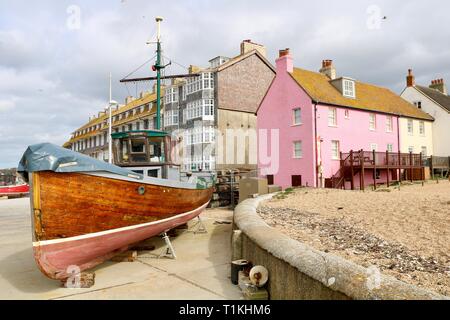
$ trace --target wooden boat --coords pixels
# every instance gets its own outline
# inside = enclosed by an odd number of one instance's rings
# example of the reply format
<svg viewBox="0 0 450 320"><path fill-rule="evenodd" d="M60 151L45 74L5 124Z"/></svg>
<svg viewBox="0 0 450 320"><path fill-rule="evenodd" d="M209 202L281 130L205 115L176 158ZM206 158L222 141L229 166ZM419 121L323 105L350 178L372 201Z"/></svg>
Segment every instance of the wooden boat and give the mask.
<svg viewBox="0 0 450 320"><path fill-rule="evenodd" d="M0 197L4 197L5 196L9 198L17 198L21 197L26 196L29 194L29 187L28 185L23 183L23 184L0 186Z"/></svg>
<svg viewBox="0 0 450 320"><path fill-rule="evenodd" d="M212 195L212 187L206 187L200 183L194 184L155 178L145 178L135 173L50 144L30 146L19 164L19 170L30 183L34 257L41 271L51 279L67 279L70 275L70 270L75 267L82 271L93 267L119 253L128 249L132 245L186 223L200 214L207 206Z"/></svg>

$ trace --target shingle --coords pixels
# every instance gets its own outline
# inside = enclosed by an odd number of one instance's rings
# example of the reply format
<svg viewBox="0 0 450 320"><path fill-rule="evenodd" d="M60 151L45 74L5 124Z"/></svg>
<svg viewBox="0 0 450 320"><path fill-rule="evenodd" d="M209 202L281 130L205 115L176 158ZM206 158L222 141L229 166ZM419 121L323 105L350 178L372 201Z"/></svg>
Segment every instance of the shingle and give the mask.
<svg viewBox="0 0 450 320"><path fill-rule="evenodd" d="M416 88L422 92L424 94L436 102L444 108L449 111L450 111L450 96L444 94L437 90L426 87L420 86L417 85Z"/></svg>
<svg viewBox="0 0 450 320"><path fill-rule="evenodd" d="M320 73L294 68L292 75L294 79L308 94L315 101L327 104L349 107L358 109L385 113L426 120L434 120L431 116L411 104L393 92L386 88L355 81L356 99L344 97L330 82L330 80L327 76Z"/></svg>

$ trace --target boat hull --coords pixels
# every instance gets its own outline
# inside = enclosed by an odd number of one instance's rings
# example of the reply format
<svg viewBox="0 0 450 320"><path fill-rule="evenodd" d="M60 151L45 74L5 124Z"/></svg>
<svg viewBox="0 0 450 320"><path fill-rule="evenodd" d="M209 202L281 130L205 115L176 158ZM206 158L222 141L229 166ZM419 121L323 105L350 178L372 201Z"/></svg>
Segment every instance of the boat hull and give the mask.
<svg viewBox="0 0 450 320"><path fill-rule="evenodd" d="M48 277L54 279L65 279L71 276L72 272L78 272L92 268L119 253L126 250L131 245L160 234L183 224L196 217L206 208L206 205L187 213L182 214L166 219L146 224L123 228L71 238L56 240L43 241L34 243L34 256L41 271Z"/></svg>
<svg viewBox="0 0 450 320"><path fill-rule="evenodd" d="M4 196L11 197L20 197L28 195L30 191L29 186L25 184L21 184L23 185L18 185L4 186L0 187L0 197Z"/></svg>
<svg viewBox="0 0 450 320"><path fill-rule="evenodd" d="M212 189L197 189L163 185L142 181L135 181L118 176L114 178L82 173L57 173L51 171L33 172L31 186L31 200L34 256L41 271L51 279L65 279L75 270L82 271L93 267L130 247L132 245L181 225L198 216L208 206L212 193Z"/></svg>

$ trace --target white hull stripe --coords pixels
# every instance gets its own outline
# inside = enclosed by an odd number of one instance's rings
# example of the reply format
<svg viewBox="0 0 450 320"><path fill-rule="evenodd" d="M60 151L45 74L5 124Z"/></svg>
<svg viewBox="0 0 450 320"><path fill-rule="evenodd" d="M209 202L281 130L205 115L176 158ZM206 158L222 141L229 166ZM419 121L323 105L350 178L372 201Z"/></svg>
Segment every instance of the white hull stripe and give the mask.
<svg viewBox="0 0 450 320"><path fill-rule="evenodd" d="M141 224L125 227L114 229L93 233L72 237L66 238L41 241L33 242L33 247L40 246L44 246L48 245L79 240L84 239L99 237L105 235L126 231L159 224L167 222L190 215L197 211L205 209L209 202L198 208L188 212L176 215L172 217L168 218L147 223Z"/></svg>

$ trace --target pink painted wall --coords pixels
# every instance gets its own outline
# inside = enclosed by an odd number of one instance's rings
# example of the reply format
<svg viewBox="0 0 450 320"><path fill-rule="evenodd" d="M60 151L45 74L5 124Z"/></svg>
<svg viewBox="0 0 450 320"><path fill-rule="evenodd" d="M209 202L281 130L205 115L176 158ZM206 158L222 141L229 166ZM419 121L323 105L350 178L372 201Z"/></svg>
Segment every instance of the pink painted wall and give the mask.
<svg viewBox="0 0 450 320"><path fill-rule="evenodd" d="M359 150L372 151L371 144L377 144L379 152L386 152L388 144L392 144L394 153L398 151L398 135L397 118L393 116L393 128L392 132L386 132L386 115L377 113L376 116L376 130L372 132L369 128L369 112L351 109L347 109L349 113L349 119L345 118L345 108L337 107L337 127L328 126L328 106L317 105L317 119L318 135L323 141L321 144L321 155L323 166L323 173L325 178L330 178L338 171L340 164L339 160L332 160L332 148L331 141L336 140L340 142L340 151L346 153L352 150Z"/></svg>
<svg viewBox="0 0 450 320"><path fill-rule="evenodd" d="M273 161L278 161L277 170L265 171L269 166L261 161L261 138L258 147L258 167L261 171L261 175L274 174L274 183L284 188L292 186L292 175L302 175L302 184L317 187L316 178L316 164L314 106L312 100L288 73L293 71L293 64L291 56L285 56L276 60L277 70L277 75L262 102L257 114L257 130L266 129L279 130L279 141L268 141L269 155L274 142L279 144L279 157L272 155ZM376 113L376 131L369 130L369 112L349 108L349 119L345 118L345 108L337 106L337 127L328 126L328 106L317 105L317 136L323 140L320 146L320 156L323 166L323 178L330 178L339 170L340 161L332 159L332 151L331 140L338 140L340 144L340 151L345 152L362 149L371 151L371 144L378 144L378 152L385 152L388 144L392 144L394 152L398 151L398 126L397 117L393 117L393 132L386 132L386 115ZM293 141L302 141L303 156L300 160L294 158ZM296 107L302 109L302 125L293 126L293 111ZM372 172L366 172L366 185L371 184ZM379 182L386 180L386 173L382 173L382 178ZM359 187L359 179L355 178L355 182Z"/></svg>
<svg viewBox="0 0 450 320"><path fill-rule="evenodd" d="M287 72L287 70L292 70L292 60L287 57L277 60L277 75L259 109L257 116L257 126L258 130L265 129L279 130L279 141L269 141L269 150L273 150L272 143L279 143L279 156L274 158L272 154L273 161L279 161L278 170L275 172L266 172L274 175L274 183L284 188L291 187L292 175L302 175L302 185L315 186L315 157L313 136L314 132L313 109L311 101L309 97L297 84ZM293 141L302 141L303 158L299 159L294 159ZM301 108L302 116L302 124L298 126L293 126L293 109ZM260 155L258 158L258 168L263 170L270 166L262 163ZM262 151L259 144L258 152Z"/></svg>

